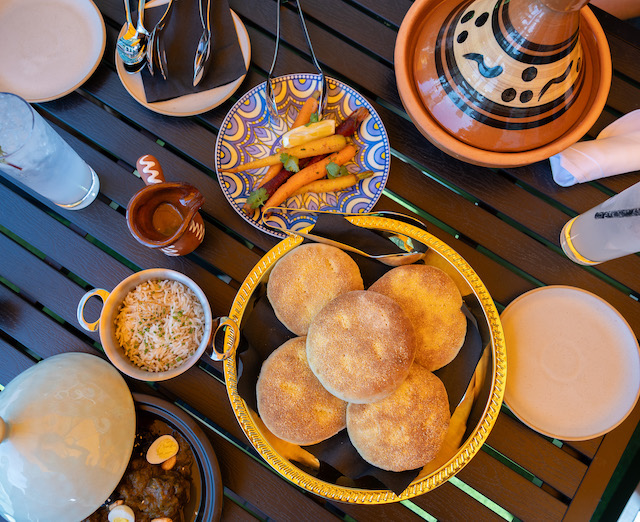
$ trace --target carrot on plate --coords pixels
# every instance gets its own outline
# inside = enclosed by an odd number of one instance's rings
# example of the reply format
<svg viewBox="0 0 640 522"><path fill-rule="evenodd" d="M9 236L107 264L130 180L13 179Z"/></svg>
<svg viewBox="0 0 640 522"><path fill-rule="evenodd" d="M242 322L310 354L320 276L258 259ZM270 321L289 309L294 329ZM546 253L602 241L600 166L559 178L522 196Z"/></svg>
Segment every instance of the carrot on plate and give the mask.
<svg viewBox="0 0 640 522"><path fill-rule="evenodd" d="M306 99L298 113L291 127L293 129L303 126L310 122L311 115L318 110L318 101L316 98L320 94L316 92L310 97ZM282 163L276 163L278 164L271 165L267 171L262 177L257 185L257 189L261 187L278 174L283 167Z"/></svg>
<svg viewBox="0 0 640 522"><path fill-rule="evenodd" d="M327 137L318 139L295 147L284 149L272 155L254 160L237 166L230 169L224 169L223 172L234 173L252 169L261 168L279 164L282 153L286 153L299 159L320 155L329 154L340 150L346 145L347 141L345 137L341 135L332 135Z"/></svg>
<svg viewBox="0 0 640 522"><path fill-rule="evenodd" d="M318 101L316 97L320 94L316 92L316 93L305 100L296 117L290 129L293 129L305 125L310 122L312 114L318 111Z"/></svg>
<svg viewBox="0 0 640 522"><path fill-rule="evenodd" d="M256 187L257 189L265 185L269 181L279 174L284 167L281 161L279 164L271 165L259 181Z"/></svg>
<svg viewBox="0 0 640 522"><path fill-rule="evenodd" d="M313 181L323 178L327 174L326 166L332 162L338 165L342 165L352 159L357 154L357 150L354 145L349 144L342 149L305 168L293 175L282 185L275 192L264 204L265 208L278 206L292 195L299 188Z"/></svg>
<svg viewBox="0 0 640 522"><path fill-rule="evenodd" d="M361 180L371 177L374 173L371 171L365 171L363 172L346 174L335 178L321 179L314 181L301 187L294 192L292 196L300 195L308 193L318 193L335 192L347 189L355 185Z"/></svg>

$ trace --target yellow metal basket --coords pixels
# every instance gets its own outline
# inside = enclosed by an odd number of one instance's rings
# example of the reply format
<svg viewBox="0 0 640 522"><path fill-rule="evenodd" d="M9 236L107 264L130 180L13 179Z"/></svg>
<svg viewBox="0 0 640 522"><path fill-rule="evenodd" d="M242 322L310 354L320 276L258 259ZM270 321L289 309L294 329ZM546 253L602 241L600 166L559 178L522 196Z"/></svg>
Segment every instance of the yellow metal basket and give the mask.
<svg viewBox="0 0 640 522"><path fill-rule="evenodd" d="M235 351L240 337L242 318L252 306L252 299L260 288L267 283L270 271L278 260L302 241L302 237L290 237L281 241L260 260L244 281L235 298L229 316L223 323L226 327L224 339L224 371L228 395L234 412L246 436L265 461L284 477L308 491L326 498L349 503L368 504L390 503L408 499L432 490L453 476L469 462L485 442L499 414L505 389L506 375L506 350L499 314L488 291L473 269L457 252L434 236L417 227L397 220L372 216L349 216L348 220L355 226L400 234L421 242L430 247L424 262L445 270L456 282L463 296L470 296L476 304L474 313L486 353L473 376L484 391L471 400L483 401L480 419L475 426L466 426L466 438L439 464L423 470L400 495L385 489L365 489L319 480L285 456L287 443L280 444L264 427L257 414L249 408L238 392L238 371Z"/></svg>

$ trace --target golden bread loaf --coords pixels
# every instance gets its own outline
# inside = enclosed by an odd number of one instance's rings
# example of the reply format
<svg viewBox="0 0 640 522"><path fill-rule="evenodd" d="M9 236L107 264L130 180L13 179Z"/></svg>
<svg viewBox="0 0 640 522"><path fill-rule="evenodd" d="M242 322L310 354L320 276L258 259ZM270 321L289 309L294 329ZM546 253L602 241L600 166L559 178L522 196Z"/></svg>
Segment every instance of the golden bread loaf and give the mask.
<svg viewBox="0 0 640 522"><path fill-rule="evenodd" d="M282 440L300 445L308 445L320 442L332 436L346 426L346 403L328 392L310 370L306 360L306 337L297 337L286 342L274 351L263 363L256 387L258 411L263 422L271 432Z"/></svg>
<svg viewBox="0 0 640 522"><path fill-rule="evenodd" d="M393 299L401 306L413 325L416 337L416 361L430 371L437 370L453 360L463 345L467 329L466 317L461 310L462 298L458 289L452 278L439 268L426 265L406 265L392 269L374 283L368 290L383 294Z"/></svg>
<svg viewBox="0 0 640 522"><path fill-rule="evenodd" d="M325 305L340 294L350 291L363 289L363 282L358 265L351 257L338 248L322 244L312 243L299 245L280 259L273 268L267 284L267 296L278 319L291 331L297 335L306 335L311 320Z"/></svg>
<svg viewBox="0 0 640 522"><path fill-rule="evenodd" d="M349 404L347 408L347 429L351 442L363 459L373 465L385 470L398 472L420 468L435 458L445 438L449 426L450 416L447 392L441 380L436 376L418 364L414 362L407 378L393 394L378 402L367 404Z"/></svg>
<svg viewBox="0 0 640 522"><path fill-rule="evenodd" d="M307 337L307 358L310 368L325 388L339 398L348 402L366 403L380 400L394 391L407 376L415 354L415 338L412 325L399 305L391 299L381 294L367 291L353 291L338 296L324 307L311 322Z"/></svg>

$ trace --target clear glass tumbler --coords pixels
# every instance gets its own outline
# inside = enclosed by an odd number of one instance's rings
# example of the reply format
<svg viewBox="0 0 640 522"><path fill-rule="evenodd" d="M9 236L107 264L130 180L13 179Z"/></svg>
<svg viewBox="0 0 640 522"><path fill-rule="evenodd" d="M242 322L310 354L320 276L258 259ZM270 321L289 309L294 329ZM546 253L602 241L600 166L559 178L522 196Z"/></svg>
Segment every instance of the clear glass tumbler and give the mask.
<svg viewBox="0 0 640 522"><path fill-rule="evenodd" d="M560 235L561 245L566 255L576 263L584 265L593 265L640 251L640 182L632 186L566 223Z"/></svg>
<svg viewBox="0 0 640 522"><path fill-rule="evenodd" d="M16 180L65 209L74 210L85 208L95 199L99 191L99 179L96 173L28 103L19 96L9 93L0 93L0 172Z"/></svg>

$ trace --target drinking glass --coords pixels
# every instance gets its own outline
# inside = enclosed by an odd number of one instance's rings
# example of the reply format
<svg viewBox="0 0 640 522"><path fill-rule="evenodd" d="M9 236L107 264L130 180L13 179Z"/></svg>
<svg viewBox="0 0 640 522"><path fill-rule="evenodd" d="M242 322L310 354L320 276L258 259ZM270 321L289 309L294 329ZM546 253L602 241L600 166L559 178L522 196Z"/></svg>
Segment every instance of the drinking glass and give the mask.
<svg viewBox="0 0 640 522"><path fill-rule="evenodd" d="M566 255L574 262L584 265L592 265L633 253L640 252L640 182L632 186L566 223L560 235L561 245Z"/></svg>
<svg viewBox="0 0 640 522"><path fill-rule="evenodd" d="M99 191L99 179L96 173L28 103L19 96L9 93L0 93L0 172L23 184L63 208L73 210L85 208L95 199Z"/></svg>

